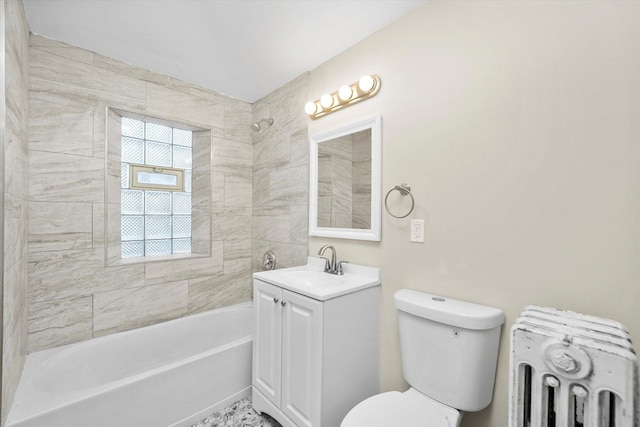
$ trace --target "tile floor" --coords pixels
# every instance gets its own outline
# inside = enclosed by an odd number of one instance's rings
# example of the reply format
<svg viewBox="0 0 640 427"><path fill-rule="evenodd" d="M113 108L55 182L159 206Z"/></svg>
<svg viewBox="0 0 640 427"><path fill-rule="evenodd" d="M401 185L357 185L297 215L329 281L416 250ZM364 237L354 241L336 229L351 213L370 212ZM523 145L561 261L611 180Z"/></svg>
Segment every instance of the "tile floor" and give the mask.
<svg viewBox="0 0 640 427"><path fill-rule="evenodd" d="M251 403L251 397L247 397L213 414L193 425L190 427L282 427L279 423L266 414L260 415L253 410Z"/></svg>

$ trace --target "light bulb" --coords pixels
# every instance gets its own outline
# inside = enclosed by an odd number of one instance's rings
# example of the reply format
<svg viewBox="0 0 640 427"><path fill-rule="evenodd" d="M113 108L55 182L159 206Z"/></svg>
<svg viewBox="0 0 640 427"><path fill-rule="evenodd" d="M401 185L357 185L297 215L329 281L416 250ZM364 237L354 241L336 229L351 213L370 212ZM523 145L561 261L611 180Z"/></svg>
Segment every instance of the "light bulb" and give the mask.
<svg viewBox="0 0 640 427"><path fill-rule="evenodd" d="M350 100L353 94L353 91L350 86L344 85L342 86L341 86L338 92L338 95L341 100L346 101Z"/></svg>
<svg viewBox="0 0 640 427"><path fill-rule="evenodd" d="M309 115L312 115L316 113L317 111L317 106L315 102L311 102L311 101L306 103L304 108L305 112Z"/></svg>
<svg viewBox="0 0 640 427"><path fill-rule="evenodd" d="M361 77L358 84L360 90L364 92L369 92L374 88L375 82L373 78L369 75L364 75L366 76Z"/></svg>
<svg viewBox="0 0 640 427"><path fill-rule="evenodd" d="M323 94L320 100L320 104L321 104L323 108L327 109L333 106L334 100L332 95L328 94Z"/></svg>

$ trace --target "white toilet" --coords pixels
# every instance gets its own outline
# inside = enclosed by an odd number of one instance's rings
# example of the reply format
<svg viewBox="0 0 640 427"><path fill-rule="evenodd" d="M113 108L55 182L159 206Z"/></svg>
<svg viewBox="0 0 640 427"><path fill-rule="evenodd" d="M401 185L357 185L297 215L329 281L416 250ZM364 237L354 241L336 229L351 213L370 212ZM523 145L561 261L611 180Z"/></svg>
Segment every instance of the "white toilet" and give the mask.
<svg viewBox="0 0 640 427"><path fill-rule="evenodd" d="M410 290L404 289L395 293L395 304L398 311L399 333L404 377L411 387L404 393L396 391L379 394L365 400L354 407L342 421L341 427L458 427L464 411L478 411L488 406L492 399L501 326L504 322L504 312L499 309Z"/></svg>

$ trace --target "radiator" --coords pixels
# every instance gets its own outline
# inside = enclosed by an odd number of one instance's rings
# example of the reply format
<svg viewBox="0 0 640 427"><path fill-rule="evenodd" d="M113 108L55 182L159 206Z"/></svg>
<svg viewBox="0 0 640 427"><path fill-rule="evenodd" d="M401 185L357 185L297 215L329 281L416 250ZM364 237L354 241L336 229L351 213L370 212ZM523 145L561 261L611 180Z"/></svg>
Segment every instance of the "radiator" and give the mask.
<svg viewBox="0 0 640 427"><path fill-rule="evenodd" d="M625 327L618 322L572 312L537 306L527 306L519 316L511 331L509 427L638 427L638 360Z"/></svg>

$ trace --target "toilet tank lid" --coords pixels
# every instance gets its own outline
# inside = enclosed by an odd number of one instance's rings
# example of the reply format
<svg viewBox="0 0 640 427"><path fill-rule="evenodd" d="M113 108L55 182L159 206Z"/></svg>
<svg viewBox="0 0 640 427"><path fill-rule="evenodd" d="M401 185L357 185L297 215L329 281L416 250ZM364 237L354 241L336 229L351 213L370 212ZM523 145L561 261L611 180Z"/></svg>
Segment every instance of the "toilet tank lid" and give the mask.
<svg viewBox="0 0 640 427"><path fill-rule="evenodd" d="M401 289L394 294L397 309L414 315L449 325L467 329L480 330L492 329L504 323L504 313L500 309L445 297L430 294L407 289Z"/></svg>

